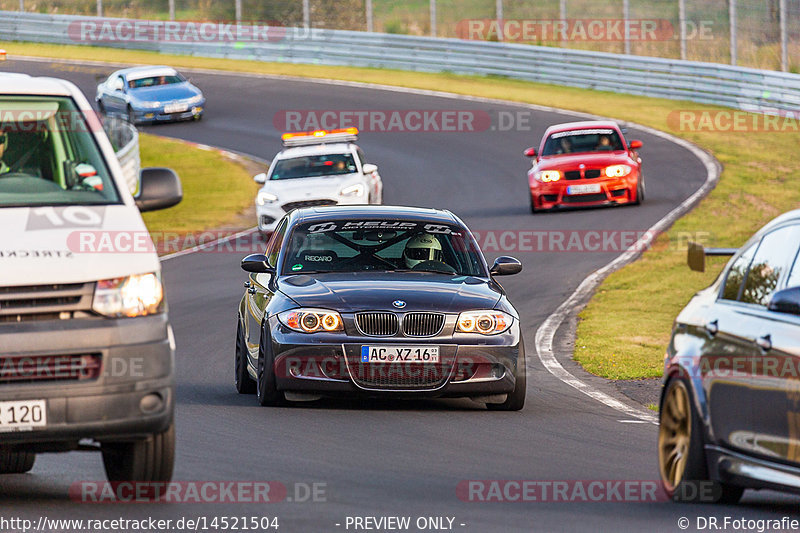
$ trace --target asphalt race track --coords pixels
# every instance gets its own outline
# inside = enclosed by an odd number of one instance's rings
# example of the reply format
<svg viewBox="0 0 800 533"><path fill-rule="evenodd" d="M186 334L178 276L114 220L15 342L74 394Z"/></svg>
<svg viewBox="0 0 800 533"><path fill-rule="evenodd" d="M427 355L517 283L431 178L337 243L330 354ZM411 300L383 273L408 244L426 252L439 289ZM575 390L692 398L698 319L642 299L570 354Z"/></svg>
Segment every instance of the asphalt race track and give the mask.
<svg viewBox="0 0 800 533"><path fill-rule="evenodd" d="M177 346L177 460L175 481L279 481L288 487L290 500L272 504L170 504L93 505L72 503L67 491L78 480L105 480L99 454L42 455L30 475L3 476L0 486L0 514L31 518L116 518L224 516L278 516L282 531L346 531L347 516L412 516L452 517L455 531L679 531L678 518L687 517L693 531L698 517L779 518L797 512L799 499L772 492L747 492L742 504L735 507L632 502L488 503L461 501L455 490L461 480L658 480L655 424L635 423L621 413L592 400L551 376L541 365L534 350L534 331L586 276L615 257L618 252L532 252L511 247L485 250L489 262L499 255L515 255L525 264L523 274L501 280L523 317L529 369L527 405L518 413L487 412L482 405L465 400L388 403L326 401L285 408L261 408L253 397L236 395L233 384L233 354L236 308L246 276L238 267L242 254L196 253L165 261L163 268ZM524 148L537 144L547 125L572 119L562 113L529 111L530 128L474 132L363 133L359 143L384 178L384 203L448 208L456 213L477 233L510 231L645 230L704 184L704 165L690 152L663 139L631 129L627 138L642 139L648 200L641 206L531 215L527 204ZM299 81L203 73L189 73L208 98L207 114L201 122L146 127L145 131L213 145L269 159L280 149L279 135L272 118L281 110L475 110L493 115L522 108L372 89ZM96 75L111 73L113 67L13 60L1 65L3 70L69 78L93 100ZM324 501L299 501L294 489L315 483L324 484Z"/></svg>

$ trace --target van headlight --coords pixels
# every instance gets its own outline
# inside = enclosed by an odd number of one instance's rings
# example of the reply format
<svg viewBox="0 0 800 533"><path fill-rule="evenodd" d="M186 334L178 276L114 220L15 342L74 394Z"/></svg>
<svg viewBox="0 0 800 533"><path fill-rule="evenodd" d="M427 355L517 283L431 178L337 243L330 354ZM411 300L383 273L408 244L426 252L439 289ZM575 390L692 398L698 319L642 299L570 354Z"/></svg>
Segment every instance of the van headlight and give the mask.
<svg viewBox="0 0 800 533"><path fill-rule="evenodd" d="M108 317L138 317L163 312L165 305L163 289L159 273L148 273L125 277L103 280L97 282L92 305L93 311Z"/></svg>

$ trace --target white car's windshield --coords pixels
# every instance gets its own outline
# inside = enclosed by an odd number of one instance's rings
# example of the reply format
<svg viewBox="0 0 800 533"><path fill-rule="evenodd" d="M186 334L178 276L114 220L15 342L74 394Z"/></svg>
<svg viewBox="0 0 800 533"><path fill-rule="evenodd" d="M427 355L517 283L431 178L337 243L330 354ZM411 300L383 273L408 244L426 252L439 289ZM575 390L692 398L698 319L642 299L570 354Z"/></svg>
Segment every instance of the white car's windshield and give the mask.
<svg viewBox="0 0 800 533"><path fill-rule="evenodd" d="M119 196L103 157L94 139L93 132L103 127L95 116L89 121L68 97L0 96L0 207L15 206L89 204L107 204L120 203Z"/></svg>
<svg viewBox="0 0 800 533"><path fill-rule="evenodd" d="M324 155L314 155L280 160L276 163L269 180L277 180L339 175L357 172L356 164L352 154L326 154Z"/></svg>

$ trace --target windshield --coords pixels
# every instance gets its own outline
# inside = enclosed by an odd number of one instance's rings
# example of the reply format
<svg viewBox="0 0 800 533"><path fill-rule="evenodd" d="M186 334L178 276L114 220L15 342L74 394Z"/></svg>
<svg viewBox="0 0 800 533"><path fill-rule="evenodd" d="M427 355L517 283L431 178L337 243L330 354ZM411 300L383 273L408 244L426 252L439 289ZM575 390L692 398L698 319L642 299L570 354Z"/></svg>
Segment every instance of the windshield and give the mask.
<svg viewBox="0 0 800 533"><path fill-rule="evenodd" d="M17 206L121 203L119 196L103 157L91 132L103 127L94 116L89 124L71 99L64 97L0 96L0 207Z"/></svg>
<svg viewBox="0 0 800 533"><path fill-rule="evenodd" d="M282 271L284 275L331 272L400 271L434 272L439 273L483 277L487 276L480 252L470 235L462 227L411 221L381 220L353 220L304 224L297 226L293 231L285 252Z"/></svg>
<svg viewBox="0 0 800 533"><path fill-rule="evenodd" d="M621 138L615 129L608 128L575 130L553 133L546 141L541 155L547 156L574 153L597 152L624 150Z"/></svg>
<svg viewBox="0 0 800 533"><path fill-rule="evenodd" d="M128 82L129 88L133 89L138 88L166 85L181 83L186 80L180 75L168 75L166 76L156 76L130 80Z"/></svg>
<svg viewBox="0 0 800 533"><path fill-rule="evenodd" d="M324 154L279 160L275 165L270 178L272 180L293 179L297 178L342 175L357 172L356 164L352 154Z"/></svg>

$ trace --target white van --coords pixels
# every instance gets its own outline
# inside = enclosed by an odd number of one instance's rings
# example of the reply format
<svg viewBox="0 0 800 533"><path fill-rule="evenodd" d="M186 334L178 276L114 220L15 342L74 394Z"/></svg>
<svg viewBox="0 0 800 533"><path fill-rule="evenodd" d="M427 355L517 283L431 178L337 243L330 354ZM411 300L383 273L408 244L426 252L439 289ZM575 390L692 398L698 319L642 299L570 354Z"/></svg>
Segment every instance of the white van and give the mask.
<svg viewBox="0 0 800 533"><path fill-rule="evenodd" d="M22 473L31 469L37 453L89 450L101 451L108 479L112 481L170 481L174 462L173 390L174 340L168 320L159 262L139 212L173 206L183 198L179 178L169 169L142 169L136 198L128 189L114 151L94 112L78 88L65 80L0 73L0 473ZM82 244L102 237L118 243L134 239L140 246L128 249L83 249Z"/></svg>

